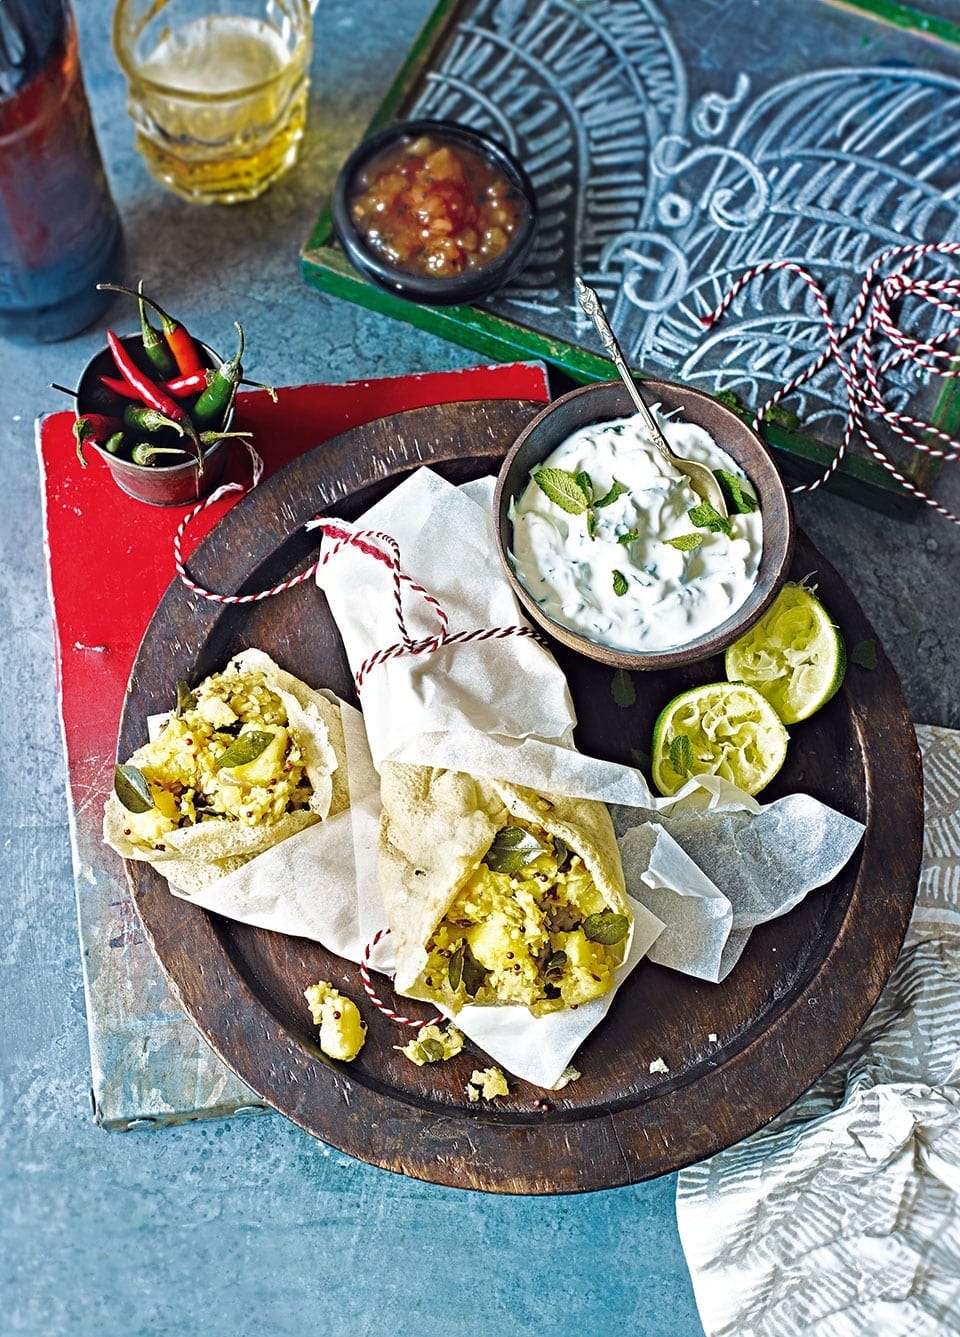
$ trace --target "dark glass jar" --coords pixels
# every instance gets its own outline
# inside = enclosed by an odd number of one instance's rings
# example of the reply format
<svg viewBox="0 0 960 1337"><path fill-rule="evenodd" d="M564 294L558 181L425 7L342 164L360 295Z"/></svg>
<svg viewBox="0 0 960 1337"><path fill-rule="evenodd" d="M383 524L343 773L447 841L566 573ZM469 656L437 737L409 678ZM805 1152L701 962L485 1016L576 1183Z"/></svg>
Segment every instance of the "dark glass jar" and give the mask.
<svg viewBox="0 0 960 1337"><path fill-rule="evenodd" d="M0 336L20 342L46 342L67 338L93 323L109 305L113 295L97 291L97 282L121 278L123 255L122 230L97 145L79 63L76 27L68 0L0 0Z"/></svg>

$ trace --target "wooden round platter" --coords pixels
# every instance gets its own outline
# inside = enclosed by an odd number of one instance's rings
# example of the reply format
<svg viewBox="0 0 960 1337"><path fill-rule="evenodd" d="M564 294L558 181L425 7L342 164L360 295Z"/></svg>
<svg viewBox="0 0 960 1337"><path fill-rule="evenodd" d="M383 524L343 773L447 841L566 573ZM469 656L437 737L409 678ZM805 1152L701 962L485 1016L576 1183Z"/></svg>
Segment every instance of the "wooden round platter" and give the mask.
<svg viewBox="0 0 960 1337"><path fill-rule="evenodd" d="M643 961L574 1060L582 1078L554 1094L511 1079L509 1096L489 1104L468 1102L464 1087L472 1071L490 1061L470 1045L450 1062L417 1068L395 1050L411 1033L384 1018L364 999L357 967L314 943L232 923L171 896L163 879L147 864L127 864L132 894L146 932L184 1008L214 1049L264 1100L325 1142L370 1163L440 1184L510 1193L557 1193L607 1188L651 1178L706 1157L760 1128L801 1094L855 1036L895 962L913 904L921 854L922 814L920 756L895 673L880 647L876 669L851 665L841 692L814 718L793 728L787 764L763 800L801 789L866 823L865 839L841 874L786 916L755 931L739 964L720 986L701 982ZM412 410L351 430L290 464L233 507L189 561L192 576L211 590L251 594L300 572L315 558L317 535L302 528L318 512L355 518L422 462L457 482L493 472L538 404L483 401ZM199 680L246 646L261 647L297 676L354 700L350 673L324 599L311 581L263 602L230 606L201 601L176 580L165 593L143 641L130 679L117 752L125 760L146 737L146 717L173 701L177 679ZM724 677L720 659L667 672L626 675L555 648L578 709L580 750L629 763L648 748L652 721L665 702L688 686ZM367 1044L354 1064L337 1064L320 1053L302 991L318 979L329 980L359 1002L369 1026ZM836 573L799 534L792 578L813 577L849 648L875 635ZM394 1001L386 980L380 996ZM422 1005L403 1002L413 1016Z"/></svg>

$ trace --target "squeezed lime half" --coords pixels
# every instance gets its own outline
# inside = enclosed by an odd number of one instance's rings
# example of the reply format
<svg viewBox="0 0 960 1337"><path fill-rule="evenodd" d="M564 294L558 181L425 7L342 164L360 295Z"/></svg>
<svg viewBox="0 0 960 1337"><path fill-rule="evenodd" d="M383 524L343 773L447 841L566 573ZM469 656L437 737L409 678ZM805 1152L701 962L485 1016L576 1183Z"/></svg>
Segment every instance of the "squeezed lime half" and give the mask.
<svg viewBox="0 0 960 1337"><path fill-rule="evenodd" d="M664 796L674 795L691 777L706 774L719 775L753 796L772 780L782 766L787 753L788 733L778 715L762 694L747 684L723 682L704 685L679 694L662 710L654 726L651 754L653 782Z"/></svg>
<svg viewBox="0 0 960 1337"><path fill-rule="evenodd" d="M726 650L725 671L729 681L746 683L761 693L785 724L794 724L810 717L836 693L843 681L846 664L844 641L823 605L809 589L801 584L786 584L768 610L755 625Z"/></svg>

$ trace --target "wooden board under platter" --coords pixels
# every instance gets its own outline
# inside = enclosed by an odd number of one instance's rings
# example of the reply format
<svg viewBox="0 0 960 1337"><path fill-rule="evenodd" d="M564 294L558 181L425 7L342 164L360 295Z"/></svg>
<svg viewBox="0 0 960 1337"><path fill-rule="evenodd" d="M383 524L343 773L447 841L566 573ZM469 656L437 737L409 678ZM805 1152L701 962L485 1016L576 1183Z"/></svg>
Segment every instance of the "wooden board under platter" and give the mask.
<svg viewBox="0 0 960 1337"><path fill-rule="evenodd" d="M171 896L163 879L146 864L127 864L132 894L147 934L185 1009L215 1050L266 1101L322 1140L375 1165L441 1184L513 1193L573 1192L639 1182L701 1159L762 1127L813 1082L856 1034L893 966L913 904L921 852L922 814L919 752L894 671L880 648L875 670L852 665L840 693L816 717L794 728L787 765L763 799L801 789L867 823L864 841L842 873L785 917L755 931L740 963L722 985L706 984L644 961L634 972L575 1061L583 1077L557 1094L512 1081L510 1097L485 1106L467 1102L463 1084L487 1058L470 1045L451 1062L417 1069L395 1050L410 1035L364 1003L357 967L316 944L229 922ZM274 584L303 569L315 556L316 536L302 524L319 512L354 518L424 461L455 482L492 472L538 404L484 401L413 410L357 428L297 459L238 503L189 561L193 577L214 590L249 593ZM147 715L170 704L178 678L198 680L248 645L261 647L301 678L354 700L349 669L324 599L310 582L249 606L201 601L176 581L163 597L138 653L123 711L118 751L124 759L144 740ZM579 748L624 763L647 747L653 718L665 702L684 687L724 676L718 659L677 672L621 676L557 649L579 711ZM321 1055L303 998L304 987L324 977L359 1000L370 1029L361 1057L347 1067ZM875 635L839 576L800 534L793 578L812 574L849 647ZM657 1058L670 1070L650 1072Z"/></svg>

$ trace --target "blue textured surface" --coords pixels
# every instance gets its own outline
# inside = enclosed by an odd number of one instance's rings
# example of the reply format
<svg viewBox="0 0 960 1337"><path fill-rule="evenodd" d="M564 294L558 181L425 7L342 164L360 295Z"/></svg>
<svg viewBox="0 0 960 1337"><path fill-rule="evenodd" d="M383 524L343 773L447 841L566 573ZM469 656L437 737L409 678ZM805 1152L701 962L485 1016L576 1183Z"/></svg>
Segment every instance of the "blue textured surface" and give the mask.
<svg viewBox="0 0 960 1337"><path fill-rule="evenodd" d="M72 381L102 339L102 326L66 344L25 351L0 342L0 691L7 706L0 714L0 965L5 993L0 1044L0 1328L4 1333L138 1335L190 1333L404 1337L463 1328L535 1335L628 1331L651 1337L697 1337L701 1332L674 1222L674 1178L578 1198L510 1199L437 1189L362 1165L325 1148L276 1115L114 1135L94 1127L88 1099L89 1073L33 439L33 415L64 406L46 384ZM152 182L133 150L122 81L109 48L110 0L76 0L83 64L104 156L126 229L129 276L138 276L202 331L243 319L252 355L248 374L272 382L331 380L466 365L470 355L433 337L321 295L301 283L296 258L338 164L360 133L429 7L428 0L362 0L320 8L309 138L299 169L255 205L207 210L184 204ZM960 725L956 665L958 532L926 512L915 526L895 522L817 494L798 505L800 520L823 553L844 573L900 672L914 717L942 725ZM957 466L940 490L958 506Z"/></svg>
<svg viewBox="0 0 960 1337"><path fill-rule="evenodd" d="M6 994L0 1045L0 1327L4 1332L45 1334L304 1333L407 1336L464 1326L537 1334L628 1329L677 1337L701 1333L673 1218L674 1179L577 1198L514 1199L443 1190L388 1174L328 1150L277 1115L233 1119L153 1132L105 1133L93 1124L48 605L45 590L33 417L64 405L47 383L72 381L102 339L102 325L67 343L29 350L0 342L0 436L4 458L0 518L0 688L15 707L0 716L0 848L4 892L0 905L0 957ZM152 182L133 150L122 81L109 48L109 0L77 0L84 70L103 153L126 229L129 276L140 276L197 327L217 329L241 317L252 353L249 375L283 383L457 367L471 356L434 338L316 294L300 281L296 259L338 163L358 137L430 5L363 0L330 8L318 24L309 138L298 170L255 205L209 210L184 204Z"/></svg>

